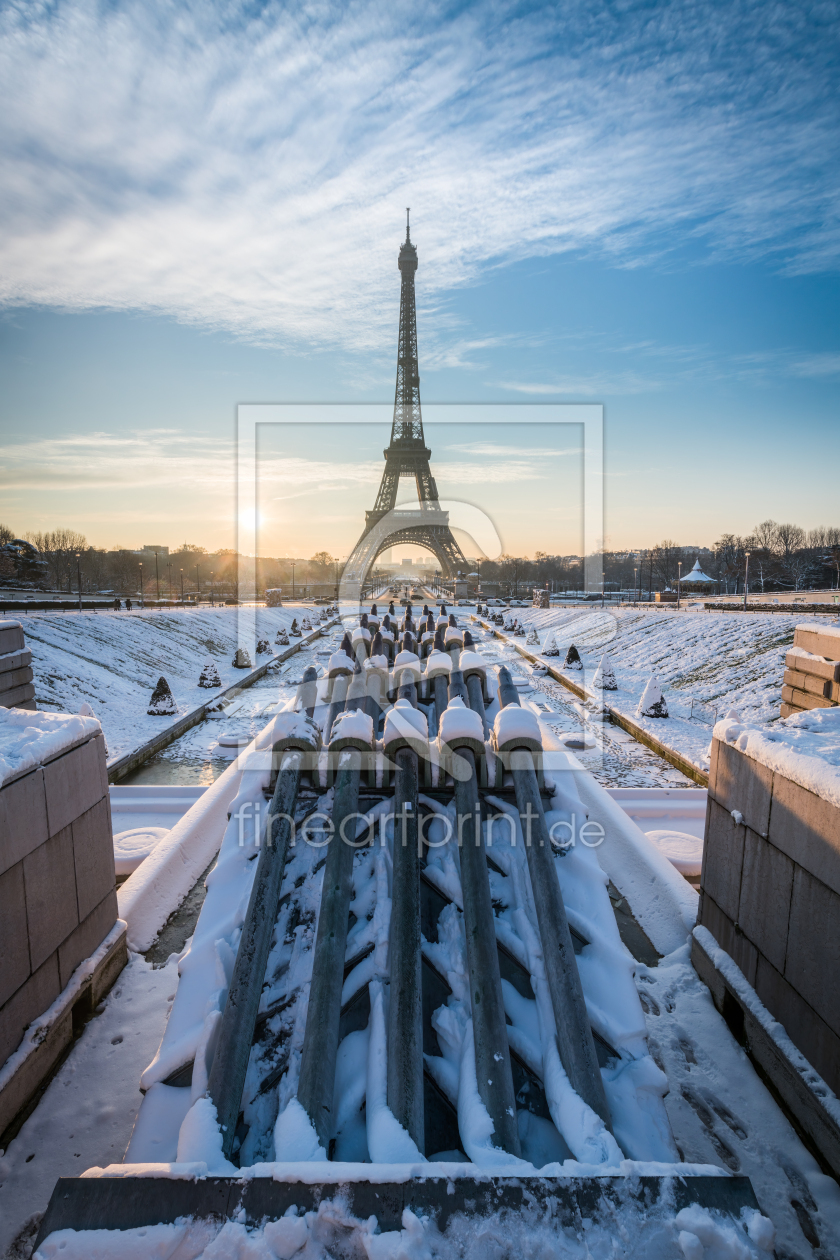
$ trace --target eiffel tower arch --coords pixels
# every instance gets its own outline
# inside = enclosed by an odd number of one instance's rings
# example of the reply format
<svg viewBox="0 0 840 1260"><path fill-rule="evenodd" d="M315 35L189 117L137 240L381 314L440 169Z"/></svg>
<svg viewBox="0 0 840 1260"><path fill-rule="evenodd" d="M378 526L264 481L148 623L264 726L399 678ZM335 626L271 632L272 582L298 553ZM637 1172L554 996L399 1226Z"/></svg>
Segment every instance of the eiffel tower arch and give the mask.
<svg viewBox="0 0 840 1260"><path fill-rule="evenodd" d="M404 544L418 545L433 552L445 577L453 577L467 568L467 562L450 528L448 513L441 509L436 485L429 466L431 451L425 444L420 399L414 276L418 266L417 250L410 239L410 226L407 218L406 238L399 251L398 264L401 275L401 290L396 391L390 444L384 451L385 467L374 507L366 513L365 527L344 568L343 586L361 589L378 555L394 545ZM402 478L414 479L419 506L409 510L397 508L399 485Z"/></svg>

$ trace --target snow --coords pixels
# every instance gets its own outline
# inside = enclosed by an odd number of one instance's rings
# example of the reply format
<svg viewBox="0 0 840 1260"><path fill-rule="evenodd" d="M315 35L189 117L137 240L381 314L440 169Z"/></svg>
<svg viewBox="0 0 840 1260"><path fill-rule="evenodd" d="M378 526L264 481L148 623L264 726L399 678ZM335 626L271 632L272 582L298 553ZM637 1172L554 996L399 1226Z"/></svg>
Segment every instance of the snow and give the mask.
<svg viewBox="0 0 840 1260"><path fill-rule="evenodd" d="M355 669L355 662L343 651L340 650L330 655L327 668L328 673L331 677L334 672L340 672L353 673Z"/></svg>
<svg viewBox="0 0 840 1260"><path fill-rule="evenodd" d="M484 732L480 715L466 706L461 698L457 696L449 700L447 707L440 716L438 737L440 745L449 744L458 739L475 739L484 744Z"/></svg>
<svg viewBox="0 0 840 1260"><path fill-rule="evenodd" d="M139 1076L161 1036L177 981L175 961L155 970L141 957L134 954L50 1084L39 1104L0 1158L0 1256L4 1254L29 1217L44 1212L58 1176L76 1176L92 1165L105 1165L122 1160L142 1098L137 1087Z"/></svg>
<svg viewBox="0 0 840 1260"><path fill-rule="evenodd" d="M637 716L650 718L667 719L669 715L666 701L665 701L656 675L651 675L641 695L637 709Z"/></svg>
<svg viewBox="0 0 840 1260"><path fill-rule="evenodd" d="M99 733L101 724L95 718L81 715L44 713L12 708L0 708L0 786L55 758L71 747Z"/></svg>
<svg viewBox="0 0 840 1260"><path fill-rule="evenodd" d="M812 710L795 714L774 724L771 730L760 730L726 718L714 727L714 738L737 748L748 756L840 808L840 706L827 709Z"/></svg>
<svg viewBox="0 0 840 1260"><path fill-rule="evenodd" d="M494 719L493 728L496 748L500 748L512 741L532 741L541 742L541 733L538 719L532 710L512 704L498 711Z"/></svg>
<svg viewBox="0 0 840 1260"><path fill-rule="evenodd" d="M699 877L701 872L703 848L703 840L691 834L671 829L655 829L645 831L646 837L668 860L680 874L686 877Z"/></svg>
<svg viewBox="0 0 840 1260"><path fill-rule="evenodd" d="M331 735L331 743L337 738L359 740L371 749L375 744L373 721L370 715L361 709L349 710L345 709L337 715Z"/></svg>
<svg viewBox="0 0 840 1260"><path fill-rule="evenodd" d="M115 869L117 876L132 874L155 848L169 833L169 829L157 826L138 826L114 834L114 847Z"/></svg>
<svg viewBox="0 0 840 1260"><path fill-rule="evenodd" d="M475 651L468 649L464 649L460 654L458 667L465 676L472 672L477 672L484 677L487 671L487 664L485 658Z"/></svg>
<svg viewBox="0 0 840 1260"><path fill-rule="evenodd" d="M388 745L398 738L428 741L428 720L425 714L419 708L415 709L408 699L403 698L397 700L395 704L386 714L383 737L383 747L387 749Z"/></svg>
<svg viewBox="0 0 840 1260"><path fill-rule="evenodd" d="M195 608L115 612L31 613L25 620L26 645L31 651L38 709L76 713L83 701L91 704L101 721L111 757L119 757L159 734L166 724L146 712L153 687L164 669L180 715L212 700L213 692L198 686L201 669L210 657L217 665L223 688L242 681L242 672L231 665L235 650L242 644L240 621L255 629L255 638L274 637L277 630L290 627L293 616L300 616L300 607L244 609L202 606Z"/></svg>

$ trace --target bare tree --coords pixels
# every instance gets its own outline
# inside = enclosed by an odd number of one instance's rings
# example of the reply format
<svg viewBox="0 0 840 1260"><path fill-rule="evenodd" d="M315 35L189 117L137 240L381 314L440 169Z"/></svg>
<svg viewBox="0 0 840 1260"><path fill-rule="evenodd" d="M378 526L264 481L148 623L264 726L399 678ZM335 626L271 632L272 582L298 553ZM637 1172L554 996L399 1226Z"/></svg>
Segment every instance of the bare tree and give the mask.
<svg viewBox="0 0 840 1260"><path fill-rule="evenodd" d="M794 552L804 547L805 541L805 531L798 525L791 523L785 523L777 525L775 549L786 560Z"/></svg>

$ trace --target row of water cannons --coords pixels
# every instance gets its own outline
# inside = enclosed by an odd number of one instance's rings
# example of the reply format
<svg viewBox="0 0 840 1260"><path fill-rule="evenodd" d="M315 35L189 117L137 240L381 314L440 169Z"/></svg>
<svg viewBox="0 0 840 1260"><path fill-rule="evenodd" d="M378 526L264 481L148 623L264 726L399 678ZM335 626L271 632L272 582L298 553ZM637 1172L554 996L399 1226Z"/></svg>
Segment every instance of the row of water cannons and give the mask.
<svg viewBox="0 0 840 1260"><path fill-rule="evenodd" d="M400 1130L399 1153L379 1156L389 1162L414 1162L425 1153L423 984L420 881L423 838L420 794L423 765L437 764L437 790L452 791L455 809L452 830L457 837L477 1092L491 1122L492 1146L515 1157L521 1153L488 865L483 844L480 791L489 763L494 763L494 791L513 789L520 818L529 819L525 846L560 1065L584 1105L589 1129L602 1133L611 1123L544 812L544 756L538 718L522 704L507 666L492 671L454 617L425 610L415 621L410 605L400 623L392 609L380 619L375 605L344 637L321 679L314 664L307 667L292 710L274 719L272 800L206 1089L218 1117L224 1156L231 1159L303 771L317 783L325 767L332 795L321 898L296 1091L277 1120L273 1135L278 1159L325 1158L336 1135L335 1090L353 870L362 783L386 761L381 787L392 792L393 818L400 821L401 843L393 843L388 968L390 978L383 1093Z"/></svg>

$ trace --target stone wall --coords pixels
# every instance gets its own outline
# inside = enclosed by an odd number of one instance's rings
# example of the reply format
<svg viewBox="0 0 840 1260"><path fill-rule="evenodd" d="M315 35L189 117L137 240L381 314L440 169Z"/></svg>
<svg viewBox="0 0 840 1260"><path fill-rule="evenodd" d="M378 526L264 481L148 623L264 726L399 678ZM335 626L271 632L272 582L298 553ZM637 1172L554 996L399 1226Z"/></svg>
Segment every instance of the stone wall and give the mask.
<svg viewBox="0 0 840 1260"><path fill-rule="evenodd" d="M23 629L20 622L9 620L0 620L0 707L7 708L15 707L35 711L35 691L31 666L31 652L26 649Z"/></svg>
<svg viewBox="0 0 840 1260"><path fill-rule="evenodd" d="M46 1010L64 989L78 963L92 955L117 921L114 857L104 740L100 731L0 787L0 1066L18 1046L27 1025Z"/></svg>
<svg viewBox="0 0 840 1260"><path fill-rule="evenodd" d="M833 1090L840 1094L840 808L720 740L713 739L698 922L708 929L739 967L773 1016L782 1024L793 1042Z"/></svg>

